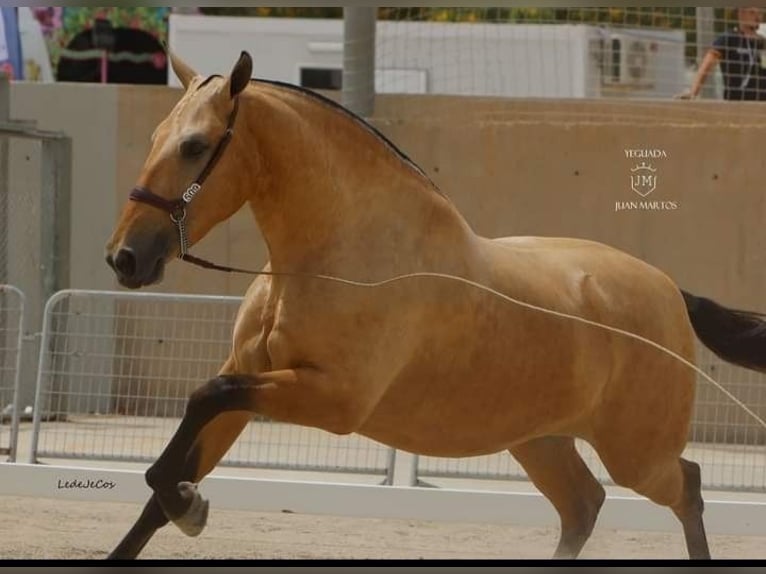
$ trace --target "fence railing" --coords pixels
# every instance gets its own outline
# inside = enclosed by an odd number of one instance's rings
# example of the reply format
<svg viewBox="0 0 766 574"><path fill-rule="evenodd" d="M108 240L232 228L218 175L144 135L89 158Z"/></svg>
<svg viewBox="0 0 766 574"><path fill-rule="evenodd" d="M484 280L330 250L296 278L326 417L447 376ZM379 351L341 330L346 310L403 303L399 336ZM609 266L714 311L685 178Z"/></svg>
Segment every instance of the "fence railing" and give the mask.
<svg viewBox="0 0 766 574"><path fill-rule="evenodd" d="M178 424L191 390L215 376L231 349L231 329L242 298L97 291L59 291L46 305L42 338L31 455L32 462L42 458L68 458L148 462L156 460ZM337 437L323 431L256 418L251 422L222 461L221 465L273 469L372 474L381 474L390 482L394 458L393 450L359 436Z"/></svg>
<svg viewBox="0 0 766 574"><path fill-rule="evenodd" d="M176 428L191 390L214 376L231 350L231 328L242 298L169 294L66 290L51 296L45 309L29 462L45 459L70 459L139 462L154 462ZM220 464L226 466L384 476L385 483L393 483L395 450L357 435L338 437L321 430L254 418ZM699 376L695 413L685 457L702 464L703 486L722 490L766 492L766 437L761 427L713 386ZM507 452L488 456L457 459L415 457L412 470L413 484L425 484L438 479L527 480L525 472ZM697 364L761 416L766 416L766 375L726 364L699 344ZM6 329L2 340L13 343L1 348L3 391L17 397L5 366L17 361L22 331L23 295L15 288L0 289L0 316ZM577 446L595 476L605 484L613 483L592 448L580 440ZM17 431L12 430L4 444L15 445Z"/></svg>
<svg viewBox="0 0 766 574"><path fill-rule="evenodd" d="M0 454L7 455L9 461L15 461L17 455L18 433L20 414L19 392L21 353L24 328L24 309L25 297L19 289L13 286L0 284L0 410Z"/></svg>
<svg viewBox="0 0 766 574"><path fill-rule="evenodd" d="M703 488L766 492L766 436L762 427L702 377L697 376L697 395L689 440L683 456L700 464L702 468ZM497 480L527 480L526 474L520 465L505 452L494 455L460 459L449 459L429 457L416 457L414 464L415 482L425 483L435 478L451 478ZM740 399L762 418L766 418L766 375L725 363L698 342L697 349L697 366ZM614 484L590 444L577 440L577 447L584 460L595 476L604 484Z"/></svg>
<svg viewBox="0 0 766 574"><path fill-rule="evenodd" d="M7 77L0 73L0 283L14 285L25 294L26 328L32 333L39 333L45 301L57 291L69 285L72 146L71 138L64 132L41 130L34 121L10 119L10 89ZM27 406L31 405L35 379L39 339L32 337L22 346L20 370L20 389L22 402Z"/></svg>

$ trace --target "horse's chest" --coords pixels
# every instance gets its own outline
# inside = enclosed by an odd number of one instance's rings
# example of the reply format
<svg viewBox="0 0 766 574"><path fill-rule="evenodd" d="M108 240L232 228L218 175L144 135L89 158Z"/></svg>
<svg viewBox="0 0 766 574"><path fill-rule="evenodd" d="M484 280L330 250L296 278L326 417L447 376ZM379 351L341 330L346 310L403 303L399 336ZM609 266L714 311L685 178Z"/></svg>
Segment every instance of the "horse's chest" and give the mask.
<svg viewBox="0 0 766 574"><path fill-rule="evenodd" d="M368 312L337 304L329 300L307 299L298 302L288 298L276 302L273 309L273 322L266 338L267 351L273 368L293 368L297 366L310 365L316 367L324 367L331 363L336 365L355 361L357 356L365 355L364 349L371 345L376 331L374 316Z"/></svg>

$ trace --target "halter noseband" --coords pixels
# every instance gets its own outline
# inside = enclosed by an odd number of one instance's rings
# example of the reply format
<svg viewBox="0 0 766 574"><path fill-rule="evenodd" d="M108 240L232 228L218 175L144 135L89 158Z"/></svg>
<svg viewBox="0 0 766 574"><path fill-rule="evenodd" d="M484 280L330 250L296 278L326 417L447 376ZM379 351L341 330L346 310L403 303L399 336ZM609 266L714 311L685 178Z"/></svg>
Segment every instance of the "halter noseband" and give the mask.
<svg viewBox="0 0 766 574"><path fill-rule="evenodd" d="M178 231L180 248L179 258L184 259L189 257L188 252L189 247L185 224L186 214L186 207L201 189L204 182L210 174L219 160L233 135L233 126L238 112L239 98L235 96L232 111L229 117L226 129L210 158L197 177L184 192L180 198L173 200L166 199L143 187L135 187L131 192L129 198L130 200L147 204L167 212Z"/></svg>

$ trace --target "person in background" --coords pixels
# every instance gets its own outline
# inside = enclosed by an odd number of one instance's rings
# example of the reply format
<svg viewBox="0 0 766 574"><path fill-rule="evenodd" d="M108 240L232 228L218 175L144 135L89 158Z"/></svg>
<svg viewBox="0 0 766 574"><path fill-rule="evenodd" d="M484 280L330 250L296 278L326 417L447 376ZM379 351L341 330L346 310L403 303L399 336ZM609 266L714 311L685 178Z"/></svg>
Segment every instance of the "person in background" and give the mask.
<svg viewBox="0 0 766 574"><path fill-rule="evenodd" d="M709 73L720 63L724 86L724 100L766 100L766 40L757 33L762 19L761 7L740 7L738 11L738 26L716 38L711 48L707 51L690 89L676 97L680 99L692 99L697 97Z"/></svg>

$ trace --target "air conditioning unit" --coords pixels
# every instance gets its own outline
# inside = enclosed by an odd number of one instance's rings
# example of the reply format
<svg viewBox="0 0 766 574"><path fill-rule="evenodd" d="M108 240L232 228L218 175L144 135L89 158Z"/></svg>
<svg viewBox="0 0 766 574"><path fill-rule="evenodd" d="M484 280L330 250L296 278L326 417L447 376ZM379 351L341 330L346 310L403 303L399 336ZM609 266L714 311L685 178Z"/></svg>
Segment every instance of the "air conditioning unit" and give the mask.
<svg viewBox="0 0 766 574"><path fill-rule="evenodd" d="M636 87L647 87L653 85L655 80L655 62L658 50L658 44L656 40L644 38L629 34L611 34L604 43L604 56L602 60L602 75L603 83L609 85L620 85Z"/></svg>

